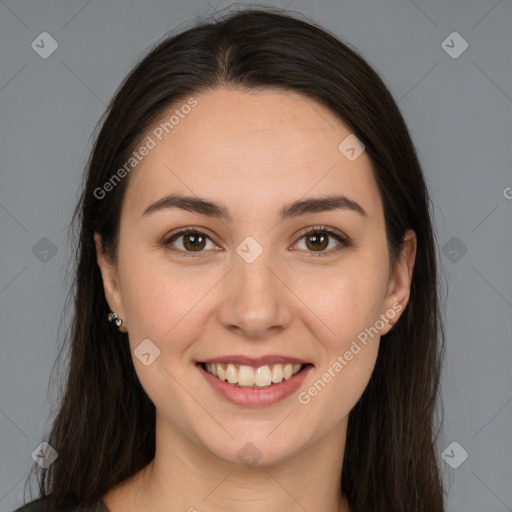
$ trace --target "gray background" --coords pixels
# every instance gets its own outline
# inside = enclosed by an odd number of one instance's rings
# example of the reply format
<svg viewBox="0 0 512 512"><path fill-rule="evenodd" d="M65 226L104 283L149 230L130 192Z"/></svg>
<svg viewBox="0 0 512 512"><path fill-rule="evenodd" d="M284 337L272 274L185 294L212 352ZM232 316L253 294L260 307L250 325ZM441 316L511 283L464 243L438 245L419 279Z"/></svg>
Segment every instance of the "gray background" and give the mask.
<svg viewBox="0 0 512 512"><path fill-rule="evenodd" d="M433 198L446 302L447 353L443 375L444 432L438 449L439 456L454 440L459 445L448 449L448 458L440 460L448 494L448 511L502 512L512 509L512 379L511 375L512 243L512 141L512 66L510 58L512 9L511 0L448 1L418 0L328 1L284 0L271 4L303 13L355 46L383 77L404 114L420 156ZM216 0L173 1L1 0L0 9L1 190L0 199L1 272L0 277L1 380L0 403L0 511L9 511L22 504L24 482L32 462L31 454L41 441L49 410L48 385L58 346L62 341L69 312L62 312L70 281L66 271L70 254L67 231L95 125L122 78L147 48L171 30L230 4ZM58 49L45 60L30 45L45 30L58 42ZM470 46L455 59L445 51L460 52L460 40L447 38L455 30ZM450 467L461 461L464 449L469 457L456 469Z"/></svg>

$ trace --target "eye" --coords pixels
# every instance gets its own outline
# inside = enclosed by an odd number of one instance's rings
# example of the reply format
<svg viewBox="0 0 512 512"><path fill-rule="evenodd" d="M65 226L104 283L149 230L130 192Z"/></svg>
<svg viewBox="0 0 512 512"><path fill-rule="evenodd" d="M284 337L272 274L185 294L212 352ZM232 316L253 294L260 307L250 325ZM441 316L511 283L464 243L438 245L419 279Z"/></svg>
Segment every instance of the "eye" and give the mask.
<svg viewBox="0 0 512 512"><path fill-rule="evenodd" d="M300 240L305 239L304 247L305 246L304 250L313 253L317 253L316 256L322 256L336 252L349 245L349 240L336 230L323 226L322 226L309 229L301 234ZM331 239L334 239L338 241L337 247L328 251L325 250L331 246ZM301 243L299 242L293 247L296 247Z"/></svg>
<svg viewBox="0 0 512 512"><path fill-rule="evenodd" d="M193 228L187 228L172 235L163 241L163 245L171 250L182 253L199 253L206 249L218 248L206 234ZM207 247L208 240L212 246ZM193 256L193 254L186 254L188 255Z"/></svg>
<svg viewBox="0 0 512 512"><path fill-rule="evenodd" d="M349 240L336 230L323 226L318 226L302 232L300 239L293 247L297 248L301 240L305 238L305 248L299 248L308 252L312 253L316 256L324 256L338 251L350 245ZM162 245L170 250L185 256L194 256L194 253L200 253L207 249L218 249L209 236L202 232L194 228L189 227L173 234L162 242ZM337 246L328 251L325 250L331 246L331 239L337 240ZM211 246L207 247L209 241Z"/></svg>

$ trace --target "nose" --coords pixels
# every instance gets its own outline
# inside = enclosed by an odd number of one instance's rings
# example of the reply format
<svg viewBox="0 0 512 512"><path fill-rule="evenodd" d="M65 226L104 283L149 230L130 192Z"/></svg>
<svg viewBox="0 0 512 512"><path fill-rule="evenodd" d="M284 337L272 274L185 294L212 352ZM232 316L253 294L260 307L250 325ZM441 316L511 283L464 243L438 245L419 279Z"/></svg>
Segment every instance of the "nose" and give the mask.
<svg viewBox="0 0 512 512"><path fill-rule="evenodd" d="M270 250L264 250L256 260L250 263L246 261L236 253L233 257L233 267L226 277L223 283L222 299L217 309L217 316L220 323L227 329L252 340L262 340L274 336L289 326L292 314L290 302L291 294L286 285L282 266L278 265Z"/></svg>

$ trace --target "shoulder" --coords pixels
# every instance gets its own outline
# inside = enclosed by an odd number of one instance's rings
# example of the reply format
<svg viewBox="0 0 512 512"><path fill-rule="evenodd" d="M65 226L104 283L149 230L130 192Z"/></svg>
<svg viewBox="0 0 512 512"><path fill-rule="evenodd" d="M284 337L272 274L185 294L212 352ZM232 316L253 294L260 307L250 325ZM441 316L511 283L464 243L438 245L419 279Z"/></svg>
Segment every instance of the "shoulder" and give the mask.
<svg viewBox="0 0 512 512"><path fill-rule="evenodd" d="M42 498L39 498L29 502L12 512L110 512L102 500L99 504L94 506L85 508L83 507L61 508L48 507Z"/></svg>
<svg viewBox="0 0 512 512"><path fill-rule="evenodd" d="M41 499L37 499L30 502L15 510L14 512L44 512L46 507L44 503Z"/></svg>

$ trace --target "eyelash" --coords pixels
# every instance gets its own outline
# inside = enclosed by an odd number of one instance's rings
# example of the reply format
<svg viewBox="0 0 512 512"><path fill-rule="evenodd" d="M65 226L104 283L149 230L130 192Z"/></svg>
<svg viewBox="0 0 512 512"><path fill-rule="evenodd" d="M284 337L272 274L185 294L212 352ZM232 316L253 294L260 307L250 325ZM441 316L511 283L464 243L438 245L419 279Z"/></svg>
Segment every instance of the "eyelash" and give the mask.
<svg viewBox="0 0 512 512"><path fill-rule="evenodd" d="M309 235L318 234L325 234L336 239L340 244L339 246L328 251L308 251L312 257L321 257L331 255L338 252L342 249L350 246L349 240L334 229L324 226L317 226L302 232L298 240L294 245L297 245L300 240ZM173 234L169 237L165 238L161 245L165 248L186 257L195 257L204 252L204 250L198 251L186 251L172 247L172 242L183 236L194 234L203 236L213 242L209 236L199 230L192 227L188 227Z"/></svg>

